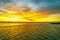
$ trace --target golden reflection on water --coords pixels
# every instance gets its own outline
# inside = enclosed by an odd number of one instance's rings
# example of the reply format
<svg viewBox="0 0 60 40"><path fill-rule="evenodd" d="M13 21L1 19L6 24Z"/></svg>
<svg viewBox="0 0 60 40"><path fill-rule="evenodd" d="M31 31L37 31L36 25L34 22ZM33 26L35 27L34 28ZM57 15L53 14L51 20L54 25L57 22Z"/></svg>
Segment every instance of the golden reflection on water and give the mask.
<svg viewBox="0 0 60 40"><path fill-rule="evenodd" d="M60 27L60 26L57 25L53 25L48 23L22 23L22 22L21 23L0 23L0 37L2 35L2 38L0 38L1 39L3 40L4 39L5 40L5 38L9 39L9 40L18 40L19 39L19 40L33 40L36 39L36 40L44 39L45 40L45 37L47 37L48 40L51 39L51 40L53 39L54 40L54 39L60 39L56 37L58 36L59 33L58 32L59 32L59 30L57 30L58 27ZM28 37L30 38L28 39ZM53 37L51 38L51 37ZM4 38L2 39L2 38Z"/></svg>

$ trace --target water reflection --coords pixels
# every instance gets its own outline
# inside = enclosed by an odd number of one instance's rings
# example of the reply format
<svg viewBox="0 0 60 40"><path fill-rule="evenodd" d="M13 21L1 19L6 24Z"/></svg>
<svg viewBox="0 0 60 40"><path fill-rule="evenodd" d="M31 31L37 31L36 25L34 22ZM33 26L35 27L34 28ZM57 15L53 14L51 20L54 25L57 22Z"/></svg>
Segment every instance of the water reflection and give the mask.
<svg viewBox="0 0 60 40"><path fill-rule="evenodd" d="M22 23L0 23L0 39L3 40L60 40L60 25L58 24L59 25L55 24L43 23L34 23L30 22L28 23L24 22L26 23L20 22Z"/></svg>

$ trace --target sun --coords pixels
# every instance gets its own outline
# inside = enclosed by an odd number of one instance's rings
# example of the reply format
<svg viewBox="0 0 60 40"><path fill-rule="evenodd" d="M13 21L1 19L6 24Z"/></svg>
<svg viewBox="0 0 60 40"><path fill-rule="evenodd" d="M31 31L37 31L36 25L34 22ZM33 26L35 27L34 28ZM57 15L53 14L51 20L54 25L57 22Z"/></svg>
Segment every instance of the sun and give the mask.
<svg viewBox="0 0 60 40"><path fill-rule="evenodd" d="M21 18L8 18L4 21L12 21L13 22L20 21L24 20Z"/></svg>

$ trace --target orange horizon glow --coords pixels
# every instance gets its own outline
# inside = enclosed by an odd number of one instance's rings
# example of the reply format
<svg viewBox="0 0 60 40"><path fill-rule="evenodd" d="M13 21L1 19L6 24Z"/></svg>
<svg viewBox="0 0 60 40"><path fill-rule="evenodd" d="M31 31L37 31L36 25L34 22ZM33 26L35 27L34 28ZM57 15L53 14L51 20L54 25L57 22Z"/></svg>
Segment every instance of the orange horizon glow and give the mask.
<svg viewBox="0 0 60 40"><path fill-rule="evenodd" d="M35 11L30 9L28 9L24 7L21 7L22 8L16 9L17 8L11 7L9 8L9 10L12 10L5 13L4 14L0 15L0 21L11 21L11 22L56 22L57 21L58 22L59 21L60 22L60 19L58 18L56 16L54 17L53 15L52 17L49 17L51 15L50 12L47 11L40 11L40 12L39 11ZM20 11L18 11L19 9ZM55 19L54 19L55 18Z"/></svg>

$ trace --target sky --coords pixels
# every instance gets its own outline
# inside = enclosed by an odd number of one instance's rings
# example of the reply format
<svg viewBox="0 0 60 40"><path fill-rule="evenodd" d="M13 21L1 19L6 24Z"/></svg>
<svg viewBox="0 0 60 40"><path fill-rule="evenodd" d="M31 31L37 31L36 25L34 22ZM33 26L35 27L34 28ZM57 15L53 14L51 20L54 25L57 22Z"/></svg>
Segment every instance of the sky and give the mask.
<svg viewBox="0 0 60 40"><path fill-rule="evenodd" d="M16 6L20 6L18 7L22 6L26 6L34 10L41 10L45 9L52 10L60 10L60 0L0 0L0 5L7 5L9 2L9 4L13 4ZM15 5L16 2L18 4Z"/></svg>
<svg viewBox="0 0 60 40"><path fill-rule="evenodd" d="M32 10L37 10L41 12L41 10L48 10L45 12L48 13L48 11L50 11L50 13L49 14L53 15L53 16L48 16L48 17L46 17L46 19L50 21L50 20L53 20L54 21L54 20L59 20L60 21L60 16L59 15L60 15L60 12L57 12L55 10L60 11L60 0L0 0L0 10L5 10L5 11L12 12L1 8L2 5L4 7L3 5L5 5L5 6L9 6L9 5L11 6L11 5L13 5L18 8L18 7L20 8L21 6L26 6L27 8L31 8ZM41 19L39 19L40 21L44 20L45 18L44 18L41 20ZM58 14L57 16L54 16L54 15ZM55 12L53 13L53 11ZM55 14L55 13L57 13ZM55 18L55 17L57 17ZM52 11L52 12L51 11ZM37 13L38 14L38 13ZM45 14L45 13L44 13ZM38 20L37 20L38 21ZM45 20L46 21L46 20Z"/></svg>

